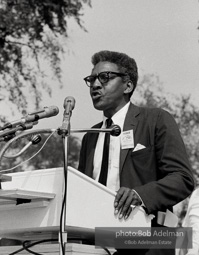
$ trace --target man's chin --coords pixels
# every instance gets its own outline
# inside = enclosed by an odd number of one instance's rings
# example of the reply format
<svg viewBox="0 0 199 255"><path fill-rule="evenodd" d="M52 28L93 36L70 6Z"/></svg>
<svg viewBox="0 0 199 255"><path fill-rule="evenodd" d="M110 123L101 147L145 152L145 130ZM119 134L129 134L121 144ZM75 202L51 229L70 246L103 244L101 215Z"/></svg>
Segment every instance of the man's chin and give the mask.
<svg viewBox="0 0 199 255"><path fill-rule="evenodd" d="M96 110L98 110L103 111L104 109L104 108L103 104L99 103L93 102L93 105Z"/></svg>

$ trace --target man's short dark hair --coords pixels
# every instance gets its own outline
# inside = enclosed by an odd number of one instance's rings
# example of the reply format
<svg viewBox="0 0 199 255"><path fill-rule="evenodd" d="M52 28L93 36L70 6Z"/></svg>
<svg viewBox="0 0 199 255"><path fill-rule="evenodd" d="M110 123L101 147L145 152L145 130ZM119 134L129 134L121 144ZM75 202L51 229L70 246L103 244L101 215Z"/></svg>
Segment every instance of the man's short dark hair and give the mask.
<svg viewBox="0 0 199 255"><path fill-rule="evenodd" d="M116 52L112 51L102 51L95 53L92 57L92 64L95 65L99 63L99 62L103 62L105 61L113 63L117 65L120 70L118 71L126 73L128 74L130 79L133 83L134 86L131 96L137 85L138 77L138 70L137 65L134 59L123 53Z"/></svg>

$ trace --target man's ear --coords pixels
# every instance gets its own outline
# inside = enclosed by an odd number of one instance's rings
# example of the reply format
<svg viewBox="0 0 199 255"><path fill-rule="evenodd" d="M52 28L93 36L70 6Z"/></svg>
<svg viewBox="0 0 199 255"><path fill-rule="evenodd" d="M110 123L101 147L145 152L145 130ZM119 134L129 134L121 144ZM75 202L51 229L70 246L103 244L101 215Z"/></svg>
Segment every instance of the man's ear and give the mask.
<svg viewBox="0 0 199 255"><path fill-rule="evenodd" d="M132 92L134 88L133 82L130 80L129 80L126 85L126 89L124 90L124 94L128 94Z"/></svg>

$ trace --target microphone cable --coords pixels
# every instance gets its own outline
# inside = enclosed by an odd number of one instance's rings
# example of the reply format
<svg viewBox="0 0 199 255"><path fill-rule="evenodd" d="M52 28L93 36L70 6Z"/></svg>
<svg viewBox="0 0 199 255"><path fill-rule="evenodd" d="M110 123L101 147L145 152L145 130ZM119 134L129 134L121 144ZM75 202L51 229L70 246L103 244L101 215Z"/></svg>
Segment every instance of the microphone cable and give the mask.
<svg viewBox="0 0 199 255"><path fill-rule="evenodd" d="M64 168L63 166L64 174L64 189L62 201L62 204L60 216L60 233L60 244L62 252L62 255L66 254L65 253L65 247L63 239L63 234L64 231L63 226L64 220L63 222L64 213L66 206L67 190L67 161L65 155L66 151L65 144L65 138L64 136L62 137L63 143L63 160ZM68 233L64 233L66 236L67 234Z"/></svg>
<svg viewBox="0 0 199 255"><path fill-rule="evenodd" d="M47 242L55 242L53 241L57 242L59 240L55 239L46 239L38 241L37 241L33 243L29 243L31 242L26 240L22 244L23 247L13 252L8 254L9 255L15 255L19 253L24 250L25 250L30 253L36 255L45 255L31 250L30 249L30 248L39 244ZM107 248L103 247L100 248L104 249L107 253L109 255L111 255L111 253ZM78 240L82 241L82 239L76 238L71 238L71 240Z"/></svg>
<svg viewBox="0 0 199 255"><path fill-rule="evenodd" d="M56 240L58 239L44 239L46 240L42 240L34 242L35 243L30 243L30 241L24 241L22 244L23 247L7 255L13 255L17 254L22 251L25 250L29 252L30 253L38 255L43 255L39 253L37 253L35 252L30 250L29 248L30 248L41 243L48 242L58 241Z"/></svg>

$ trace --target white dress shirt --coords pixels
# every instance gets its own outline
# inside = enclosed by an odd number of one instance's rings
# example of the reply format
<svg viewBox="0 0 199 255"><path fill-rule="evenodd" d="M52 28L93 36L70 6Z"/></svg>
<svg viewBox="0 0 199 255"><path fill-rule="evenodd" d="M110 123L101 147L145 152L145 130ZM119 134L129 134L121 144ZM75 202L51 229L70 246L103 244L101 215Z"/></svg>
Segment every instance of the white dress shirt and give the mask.
<svg viewBox="0 0 199 255"><path fill-rule="evenodd" d="M107 184L106 186L110 189L116 191L118 191L120 186L119 177L120 154L121 145L121 135L120 135L116 137L110 136L109 158L108 169ZM102 158L103 148L105 133L99 133L99 135L96 146L94 157L94 164L93 179L97 180L98 182L101 169L101 164ZM129 101L123 108L122 108L112 116L113 125L114 124L119 125L122 131L123 129L124 122L130 103ZM107 118L103 115L103 124L102 128L105 128L105 123Z"/></svg>

